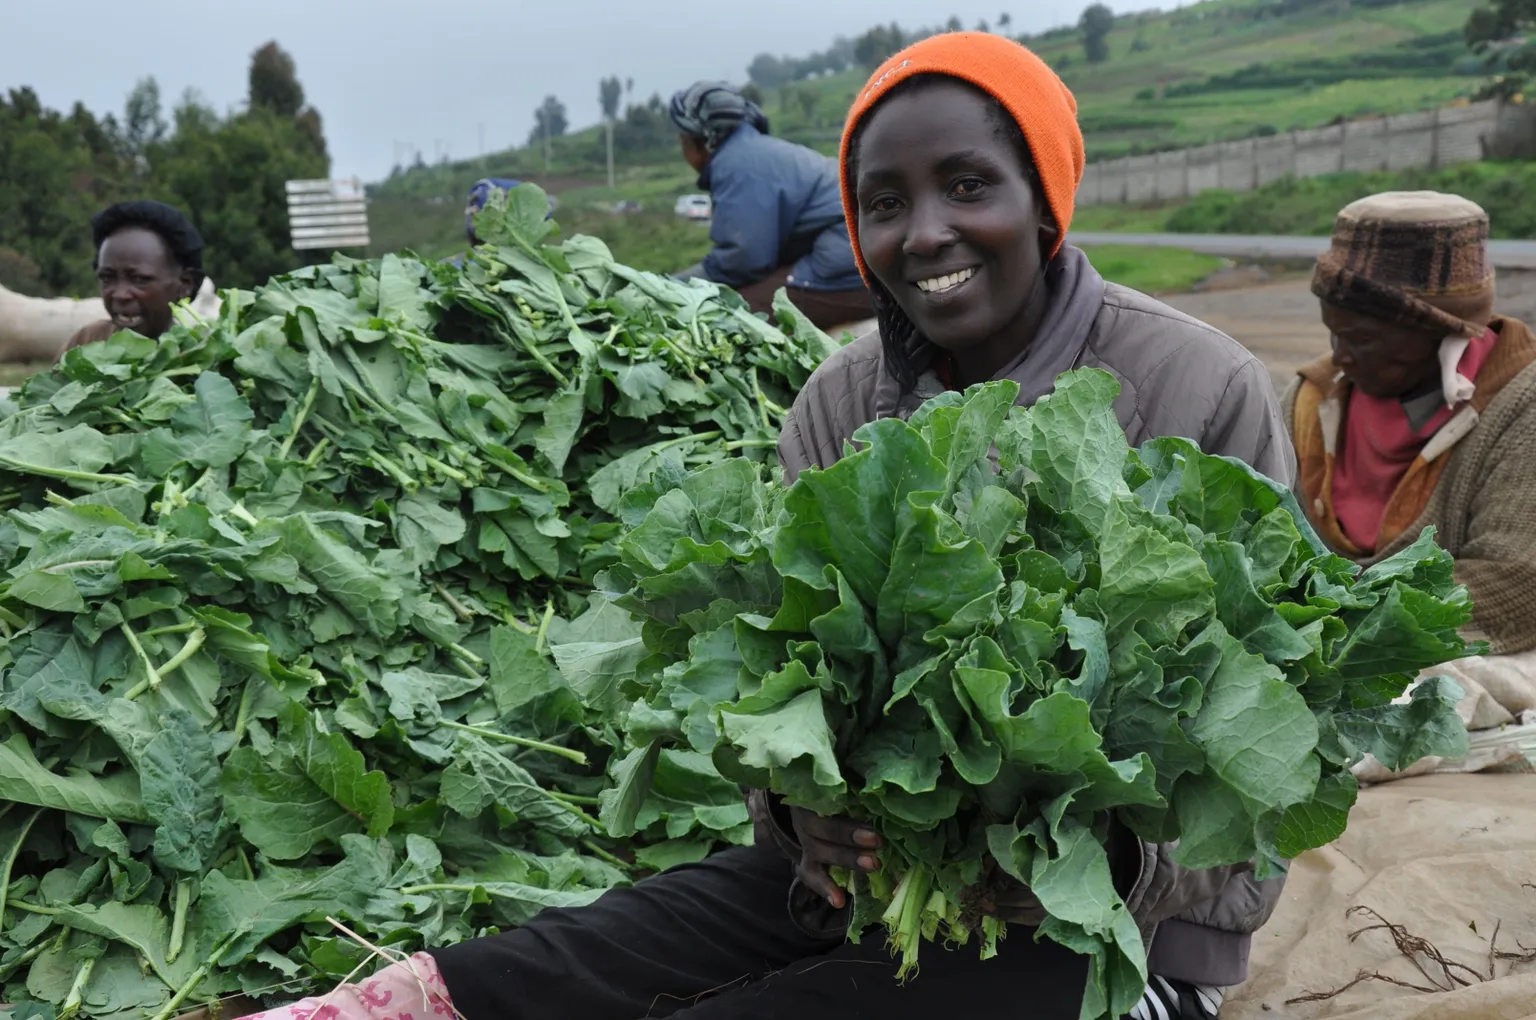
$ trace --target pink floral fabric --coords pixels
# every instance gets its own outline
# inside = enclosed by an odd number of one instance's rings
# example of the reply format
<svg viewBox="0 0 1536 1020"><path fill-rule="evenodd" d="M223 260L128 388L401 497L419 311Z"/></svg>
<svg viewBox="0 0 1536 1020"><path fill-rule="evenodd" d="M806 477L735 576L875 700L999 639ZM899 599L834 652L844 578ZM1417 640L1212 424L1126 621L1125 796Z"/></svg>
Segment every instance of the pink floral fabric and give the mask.
<svg viewBox="0 0 1536 1020"><path fill-rule="evenodd" d="M243 1020L434 1020L458 1016L434 959L427 953L416 953L405 961L389 965L368 979L355 983L342 985L322 996L306 998L296 1003L250 1015Z"/></svg>

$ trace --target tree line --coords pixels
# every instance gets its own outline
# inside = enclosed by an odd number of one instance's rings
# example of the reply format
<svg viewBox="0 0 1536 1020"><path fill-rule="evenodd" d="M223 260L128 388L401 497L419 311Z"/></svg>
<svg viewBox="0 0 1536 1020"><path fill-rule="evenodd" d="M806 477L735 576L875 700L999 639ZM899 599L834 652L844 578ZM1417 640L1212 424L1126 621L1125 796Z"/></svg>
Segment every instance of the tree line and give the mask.
<svg viewBox="0 0 1536 1020"><path fill-rule="evenodd" d="M36 296L82 295L95 292L89 220L96 211L116 201L145 198L163 201L185 212L206 240L205 268L219 286L252 286L304 262L289 246L285 180L328 176L329 161L320 114L307 103L291 56L273 41L254 52L249 69L247 103L238 111L222 114L190 90L168 112L155 79L141 80L126 99L122 112L97 116L78 102L66 113L45 108L32 88L22 87L0 96L0 285Z"/></svg>

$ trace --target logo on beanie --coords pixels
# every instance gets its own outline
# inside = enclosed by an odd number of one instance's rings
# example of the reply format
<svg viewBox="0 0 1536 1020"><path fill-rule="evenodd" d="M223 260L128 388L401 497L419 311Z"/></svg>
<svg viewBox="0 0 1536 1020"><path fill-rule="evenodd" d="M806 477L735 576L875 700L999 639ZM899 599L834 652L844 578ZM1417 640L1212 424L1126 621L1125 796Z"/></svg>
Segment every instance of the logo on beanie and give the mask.
<svg viewBox="0 0 1536 1020"><path fill-rule="evenodd" d="M904 59L900 64L887 71L874 81L865 92L863 99L867 100L885 84L890 78L910 65L910 59Z"/></svg>

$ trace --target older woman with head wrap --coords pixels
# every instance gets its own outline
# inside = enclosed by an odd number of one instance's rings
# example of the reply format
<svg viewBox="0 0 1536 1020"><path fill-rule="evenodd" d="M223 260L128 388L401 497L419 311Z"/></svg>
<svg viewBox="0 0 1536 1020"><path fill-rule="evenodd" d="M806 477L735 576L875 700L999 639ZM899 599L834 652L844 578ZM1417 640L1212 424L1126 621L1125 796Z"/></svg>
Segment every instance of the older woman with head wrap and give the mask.
<svg viewBox="0 0 1536 1020"><path fill-rule="evenodd" d="M79 329L64 350L107 339L119 330L131 330L150 338L157 338L173 325L172 304L197 296L206 279L202 267L203 239L191 222L176 209L156 201L129 201L108 207L93 218L92 227L96 256L94 262L102 300L109 318Z"/></svg>
<svg viewBox="0 0 1536 1020"><path fill-rule="evenodd" d="M705 80L673 96L669 116L680 131L683 156L699 174L699 186L712 194L713 214L710 233L713 249L700 263L678 275L702 277L737 289L755 312L769 312L776 291L786 287L790 300L818 326L828 327L870 317L870 297L855 265L841 207L836 162L807 148L771 136L764 111L727 84Z"/></svg>
<svg viewBox="0 0 1536 1020"><path fill-rule="evenodd" d="M1487 259L1488 219L1482 208L1463 198L1429 192L1383 193L1350 204L1337 217L1330 249L1319 261L1311 284L1332 337L1332 353L1303 368L1282 404L1297 449L1302 502L1322 536L1337 552L1363 563L1373 563L1406 548L1429 525L1456 559L1456 573L1473 598L1473 625L1499 654L1536 650L1536 367L1536 340L1524 322L1494 314L1494 275Z"/></svg>

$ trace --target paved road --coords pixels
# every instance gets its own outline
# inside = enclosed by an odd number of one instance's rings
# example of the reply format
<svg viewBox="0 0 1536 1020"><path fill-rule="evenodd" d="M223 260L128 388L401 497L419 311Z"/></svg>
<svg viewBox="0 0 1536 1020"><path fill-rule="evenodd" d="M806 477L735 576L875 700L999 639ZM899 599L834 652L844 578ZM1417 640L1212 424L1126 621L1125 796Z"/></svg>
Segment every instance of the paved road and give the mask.
<svg viewBox="0 0 1536 1020"><path fill-rule="evenodd" d="M1327 248L1328 239L1324 237L1226 235L1210 234L1146 234L1081 232L1073 231L1070 238L1077 244L1110 244L1174 248L1233 258L1314 258ZM1536 240L1496 240L1489 243L1489 253L1496 269L1536 269Z"/></svg>

